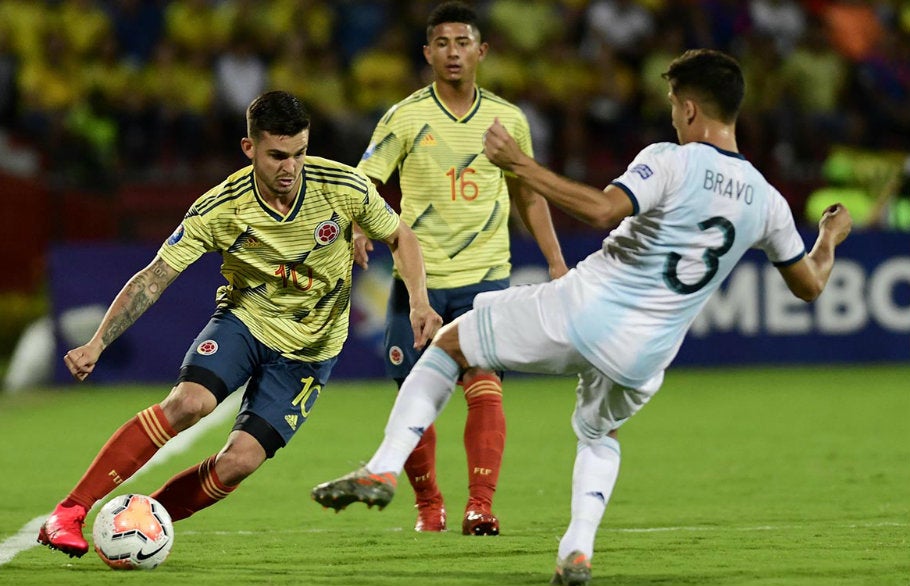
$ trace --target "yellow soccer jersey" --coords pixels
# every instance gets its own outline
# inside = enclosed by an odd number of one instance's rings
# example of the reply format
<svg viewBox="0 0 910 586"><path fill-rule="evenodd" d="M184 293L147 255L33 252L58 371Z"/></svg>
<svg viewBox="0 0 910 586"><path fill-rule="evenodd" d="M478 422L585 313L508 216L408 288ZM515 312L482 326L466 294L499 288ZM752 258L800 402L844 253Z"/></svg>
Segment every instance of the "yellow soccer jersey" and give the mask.
<svg viewBox="0 0 910 586"><path fill-rule="evenodd" d="M159 250L160 257L177 271L182 271L205 252L218 251L223 259L221 271L228 283L217 290L216 300L219 308L228 308L244 322L257 339L292 359L319 361L338 355L348 334L352 265L352 222L358 223L371 238L385 239L397 229L399 218L366 177L352 167L322 158L306 156L302 184L290 213L283 216L265 204L256 188L252 166L237 171L194 203L178 228Z"/></svg>
<svg viewBox="0 0 910 586"><path fill-rule="evenodd" d="M426 267L428 287L434 289L459 287L483 281L508 278L511 266L508 227L510 204L504 173L483 155L482 136L497 116L527 155L533 155L529 127L526 118L518 107L483 89L477 89L475 101L466 116L457 119L438 98L434 84L417 91L391 108L379 122L358 168L374 179L385 182L397 168L402 192L401 217L415 232L421 245Z"/></svg>

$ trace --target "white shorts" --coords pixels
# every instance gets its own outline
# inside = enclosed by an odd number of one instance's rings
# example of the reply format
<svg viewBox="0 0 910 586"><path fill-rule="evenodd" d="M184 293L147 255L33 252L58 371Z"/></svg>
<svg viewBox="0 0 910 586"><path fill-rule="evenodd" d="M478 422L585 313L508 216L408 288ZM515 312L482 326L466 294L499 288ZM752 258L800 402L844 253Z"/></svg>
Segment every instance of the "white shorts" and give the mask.
<svg viewBox="0 0 910 586"><path fill-rule="evenodd" d="M566 312L570 304L566 303L567 288L558 280L540 284L511 287L505 290L481 293L474 298L474 309L457 319L460 348L469 364L490 370L509 370L528 373L555 375L577 374L576 403L572 424L579 439L595 439L618 427L638 411L659 389L663 380L663 372L658 373L639 388L631 388L620 385L590 363L569 341Z"/></svg>

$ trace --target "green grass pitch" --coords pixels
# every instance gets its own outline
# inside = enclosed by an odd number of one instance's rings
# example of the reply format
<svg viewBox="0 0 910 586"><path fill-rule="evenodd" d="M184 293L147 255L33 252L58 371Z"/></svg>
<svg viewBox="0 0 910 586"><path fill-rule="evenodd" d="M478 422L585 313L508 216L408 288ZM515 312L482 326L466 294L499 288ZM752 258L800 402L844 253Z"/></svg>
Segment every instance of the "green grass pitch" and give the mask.
<svg viewBox="0 0 910 586"><path fill-rule="evenodd" d="M0 584L107 584L520 585L544 585L551 576L558 539L568 522L571 472L576 442L568 424L574 400L574 380L509 376L504 389L509 434L495 509L502 522L502 536L477 538L460 535L460 519L467 492L462 438L464 399L455 395L439 421L439 480L447 501L451 531L444 534L415 534L412 492L403 476L396 499L382 512L356 504L339 514L319 508L309 497L311 486L352 470L377 447L395 393L392 382L331 383L296 438L224 502L177 524L175 544L168 561L152 572L121 573L110 570L91 552L78 561L42 547L15 547L21 529L47 513L74 484L99 447L123 420L164 396L165 387L68 387L0 397ZM722 369L670 369L662 392L619 433L624 455L619 480L599 533L593 566L593 585L909 585L910 576L910 365ZM116 492L150 493L172 474L219 450L233 421L227 420L204 433L187 451L139 475Z"/></svg>

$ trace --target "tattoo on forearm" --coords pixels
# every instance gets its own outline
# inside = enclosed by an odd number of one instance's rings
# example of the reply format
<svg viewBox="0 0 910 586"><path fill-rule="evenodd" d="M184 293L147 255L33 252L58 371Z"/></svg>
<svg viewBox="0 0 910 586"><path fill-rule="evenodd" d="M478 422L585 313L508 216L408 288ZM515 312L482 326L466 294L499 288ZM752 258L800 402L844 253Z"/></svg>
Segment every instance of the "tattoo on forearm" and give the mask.
<svg viewBox="0 0 910 586"><path fill-rule="evenodd" d="M119 296L119 307L112 315L107 327L102 335L102 342L106 347L126 330L153 304L158 300L163 292L176 276L175 272L159 258L152 264L135 275L128 282Z"/></svg>

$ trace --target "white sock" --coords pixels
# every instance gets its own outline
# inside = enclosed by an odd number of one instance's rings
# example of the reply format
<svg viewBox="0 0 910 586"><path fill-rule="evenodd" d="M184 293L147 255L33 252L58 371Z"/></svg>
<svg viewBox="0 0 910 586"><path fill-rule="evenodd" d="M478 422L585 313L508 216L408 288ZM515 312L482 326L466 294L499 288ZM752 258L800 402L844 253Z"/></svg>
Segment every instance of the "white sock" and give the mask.
<svg viewBox="0 0 910 586"><path fill-rule="evenodd" d="M405 462L417 444L425 429L433 423L452 395L459 372L458 364L443 350L432 345L419 359L401 386L387 424L383 441L367 465L369 471L375 473L392 472L399 475Z"/></svg>
<svg viewBox="0 0 910 586"><path fill-rule="evenodd" d="M558 559L563 559L570 553L577 550L592 558L596 533L610 498L618 476L620 461L620 449L618 441L610 437L604 437L594 443L579 442L573 472L571 516L571 522L560 542L558 550Z"/></svg>

